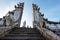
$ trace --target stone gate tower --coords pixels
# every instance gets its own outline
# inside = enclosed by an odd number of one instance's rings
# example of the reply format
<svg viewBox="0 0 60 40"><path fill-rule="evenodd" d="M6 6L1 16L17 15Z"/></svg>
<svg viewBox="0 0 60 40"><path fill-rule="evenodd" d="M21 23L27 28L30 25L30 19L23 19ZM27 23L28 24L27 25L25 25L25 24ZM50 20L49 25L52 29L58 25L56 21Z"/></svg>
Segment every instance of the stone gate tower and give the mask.
<svg viewBox="0 0 60 40"><path fill-rule="evenodd" d="M42 12L39 12L40 8L37 8L39 7L35 4L32 4L33 11L32 15L33 13L33 27L40 26L41 26L41 22L44 15L40 13Z"/></svg>
<svg viewBox="0 0 60 40"><path fill-rule="evenodd" d="M38 6L35 5L37 4L32 4L33 12L33 27L35 27L39 22L39 10Z"/></svg>
<svg viewBox="0 0 60 40"><path fill-rule="evenodd" d="M17 7L15 4L15 11L14 9L11 13L10 11L9 14L12 20L13 25L20 27L21 21L22 16L23 12L24 3L19 3L18 5L17 3Z"/></svg>

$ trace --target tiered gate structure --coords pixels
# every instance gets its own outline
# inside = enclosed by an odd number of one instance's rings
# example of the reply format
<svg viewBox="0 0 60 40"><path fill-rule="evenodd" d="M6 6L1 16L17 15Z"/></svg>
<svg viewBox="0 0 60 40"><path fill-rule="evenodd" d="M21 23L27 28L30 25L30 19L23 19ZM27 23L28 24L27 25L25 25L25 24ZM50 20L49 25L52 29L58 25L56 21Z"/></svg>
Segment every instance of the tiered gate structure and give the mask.
<svg viewBox="0 0 60 40"><path fill-rule="evenodd" d="M40 11L39 13L40 8L37 8L39 7L35 4L32 4L33 11L32 15L33 13L33 28L29 28L21 27L23 28L20 27L22 15L23 13L24 3L19 3L19 5L18 3L16 7L15 5L15 10L11 11L12 12L9 11L6 16L5 16L2 18L0 18L0 27L1 25L0 30L0 40L60 40L60 39L59 35L58 37L59 33L56 34L57 30L56 32L57 29L59 32L60 29L57 27L60 27L60 22L56 22L50 21L49 20L44 18L44 13L43 15ZM57 28L51 29L53 28L48 28L51 26L55 26Z"/></svg>

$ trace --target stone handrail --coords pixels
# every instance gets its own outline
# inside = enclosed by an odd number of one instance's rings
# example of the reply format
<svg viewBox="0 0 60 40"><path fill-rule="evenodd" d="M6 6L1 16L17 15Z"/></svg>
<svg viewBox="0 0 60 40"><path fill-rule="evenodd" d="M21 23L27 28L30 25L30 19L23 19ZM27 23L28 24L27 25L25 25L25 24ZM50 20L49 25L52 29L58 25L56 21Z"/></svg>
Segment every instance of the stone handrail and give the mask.
<svg viewBox="0 0 60 40"><path fill-rule="evenodd" d="M10 30L14 27L8 26L10 27L0 27L0 38L7 34L9 31L10 33Z"/></svg>
<svg viewBox="0 0 60 40"><path fill-rule="evenodd" d="M0 38L4 36L11 31L11 28L12 30L15 26L15 24L11 26L5 26L7 27L3 26L5 27L0 27Z"/></svg>
<svg viewBox="0 0 60 40"><path fill-rule="evenodd" d="M13 23L15 24L13 24L10 26L8 26L0 27L0 38L4 36L12 30L10 29L14 29L12 28L16 27L17 24Z"/></svg>
<svg viewBox="0 0 60 40"><path fill-rule="evenodd" d="M36 27L45 38L49 40L60 40L60 37L56 35L56 34L49 30L45 28L41 28L37 26Z"/></svg>

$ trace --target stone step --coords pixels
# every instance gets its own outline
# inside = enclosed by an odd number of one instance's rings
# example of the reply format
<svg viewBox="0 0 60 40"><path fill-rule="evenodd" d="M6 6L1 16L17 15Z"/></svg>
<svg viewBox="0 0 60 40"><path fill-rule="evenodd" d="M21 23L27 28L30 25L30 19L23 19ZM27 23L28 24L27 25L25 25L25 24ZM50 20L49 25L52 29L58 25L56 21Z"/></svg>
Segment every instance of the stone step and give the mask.
<svg viewBox="0 0 60 40"><path fill-rule="evenodd" d="M39 37L5 37L1 39L13 39L11 40L15 39L19 40L20 39L21 40L22 39L26 40L24 39L43 39Z"/></svg>
<svg viewBox="0 0 60 40"><path fill-rule="evenodd" d="M14 36L19 37L40 37L42 35L36 34L8 34L4 37L16 37Z"/></svg>
<svg viewBox="0 0 60 40"><path fill-rule="evenodd" d="M0 39L1 40L46 40L41 38L39 39Z"/></svg>
<svg viewBox="0 0 60 40"><path fill-rule="evenodd" d="M37 32L37 30L13 30L11 31L16 31L20 32L22 31L25 32L23 31L30 32Z"/></svg>
<svg viewBox="0 0 60 40"><path fill-rule="evenodd" d="M24 30L16 30L14 31L10 31L13 32L38 32L40 31L35 31L31 30L33 31L26 30L22 31Z"/></svg>
<svg viewBox="0 0 60 40"><path fill-rule="evenodd" d="M13 31L15 29L28 29L31 30L29 29L33 30L37 28L25 28L21 27L19 28L15 27L14 29L13 27Z"/></svg>
<svg viewBox="0 0 60 40"><path fill-rule="evenodd" d="M18 31L10 31L13 32L40 32L38 31L22 31L16 30Z"/></svg>
<svg viewBox="0 0 60 40"><path fill-rule="evenodd" d="M8 34L39 34L39 32L11 32Z"/></svg>
<svg viewBox="0 0 60 40"><path fill-rule="evenodd" d="M11 30L13 31L18 31L19 32L22 31L33 32L37 32L39 30L28 30L30 29L26 30L22 30L24 29L20 30L20 28L19 31L18 30L19 29Z"/></svg>
<svg viewBox="0 0 60 40"><path fill-rule="evenodd" d="M41 36L43 35L40 35L39 31L37 29L33 28L13 28L8 34L1 38L1 40L46 40Z"/></svg>
<svg viewBox="0 0 60 40"><path fill-rule="evenodd" d="M39 31L37 29L33 28L14 28L13 31L19 31L17 30L24 31Z"/></svg>

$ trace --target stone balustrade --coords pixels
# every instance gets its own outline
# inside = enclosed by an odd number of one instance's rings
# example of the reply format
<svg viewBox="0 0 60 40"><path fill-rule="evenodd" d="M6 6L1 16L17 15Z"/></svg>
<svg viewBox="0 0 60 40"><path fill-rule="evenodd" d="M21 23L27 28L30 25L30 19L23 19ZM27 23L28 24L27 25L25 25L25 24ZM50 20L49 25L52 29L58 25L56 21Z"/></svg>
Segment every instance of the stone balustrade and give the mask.
<svg viewBox="0 0 60 40"><path fill-rule="evenodd" d="M60 37L56 35L56 34L49 30L45 28L41 28L37 26L36 28L37 28L44 37L48 40L60 40Z"/></svg>
<svg viewBox="0 0 60 40"><path fill-rule="evenodd" d="M0 38L4 36L5 35L10 32L10 30L14 27L10 26L7 26L9 27L0 27Z"/></svg>

